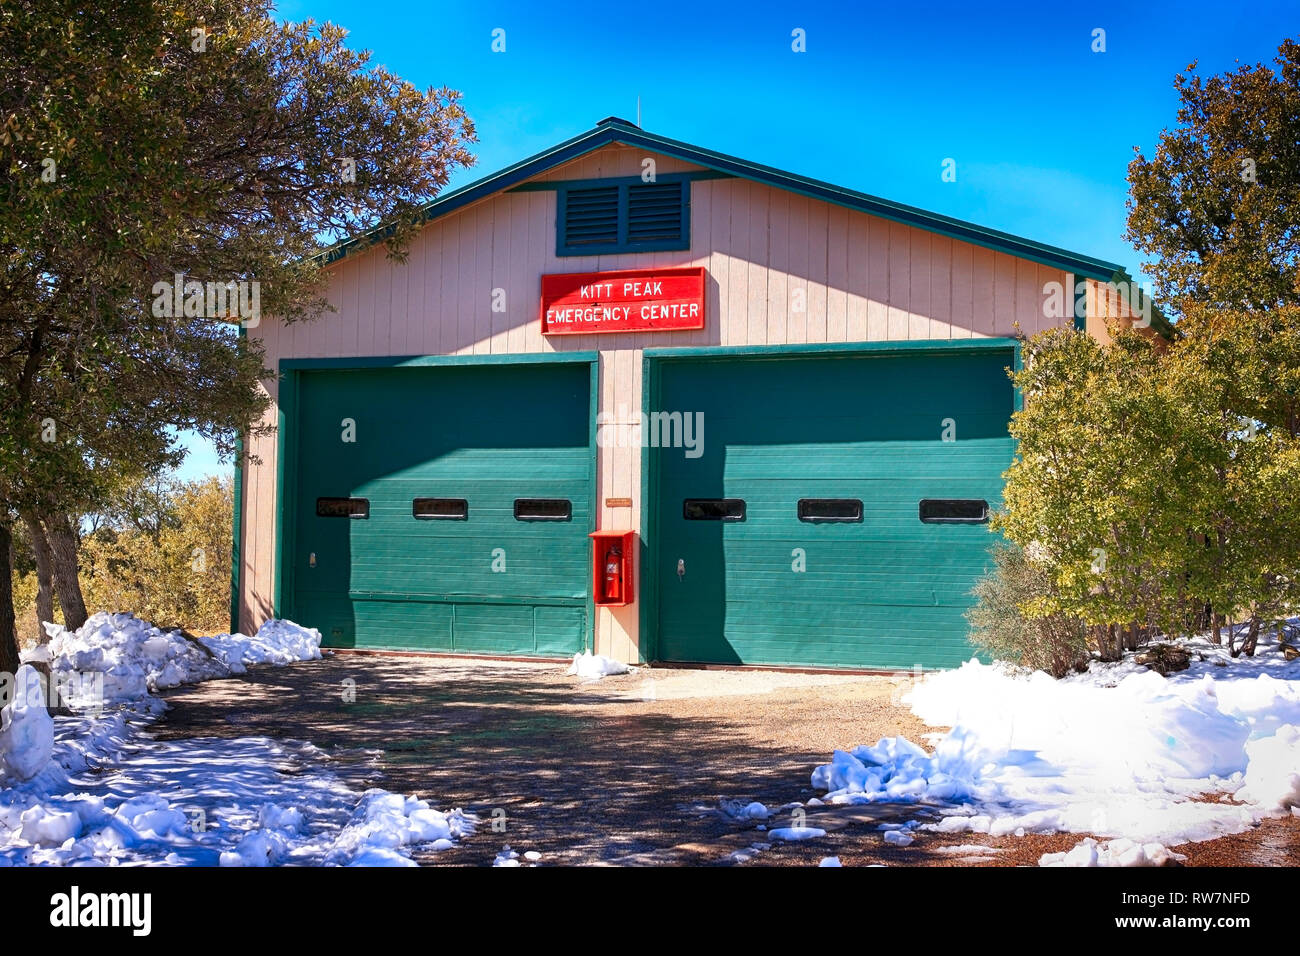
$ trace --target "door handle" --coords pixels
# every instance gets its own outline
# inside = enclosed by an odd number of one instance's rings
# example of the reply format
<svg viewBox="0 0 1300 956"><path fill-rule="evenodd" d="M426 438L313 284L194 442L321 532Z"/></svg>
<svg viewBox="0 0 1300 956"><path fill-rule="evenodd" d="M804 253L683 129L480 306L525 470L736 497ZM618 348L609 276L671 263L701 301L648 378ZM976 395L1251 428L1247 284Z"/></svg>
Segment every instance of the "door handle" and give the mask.
<svg viewBox="0 0 1300 956"><path fill-rule="evenodd" d="M679 558L677 562L676 573L679 579L680 580L684 578L685 572L685 564L684 559Z"/></svg>

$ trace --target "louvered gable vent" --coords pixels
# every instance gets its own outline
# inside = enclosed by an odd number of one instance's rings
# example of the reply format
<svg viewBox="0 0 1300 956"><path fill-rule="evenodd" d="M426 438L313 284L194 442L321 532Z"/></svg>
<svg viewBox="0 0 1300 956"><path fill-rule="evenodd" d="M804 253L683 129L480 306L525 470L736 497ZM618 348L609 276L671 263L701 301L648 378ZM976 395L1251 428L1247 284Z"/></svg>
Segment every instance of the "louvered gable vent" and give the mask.
<svg viewBox="0 0 1300 956"><path fill-rule="evenodd" d="M674 180L668 182L570 186L559 191L557 237L557 255L564 256L684 249L689 248L689 180Z"/></svg>
<svg viewBox="0 0 1300 956"><path fill-rule="evenodd" d="M569 246L618 243L619 238L620 187L612 186L591 189L571 190L566 193L566 206L564 212L564 243Z"/></svg>
<svg viewBox="0 0 1300 956"><path fill-rule="evenodd" d="M632 243L680 238L682 231L683 204L681 183L661 183L628 187L628 242Z"/></svg>

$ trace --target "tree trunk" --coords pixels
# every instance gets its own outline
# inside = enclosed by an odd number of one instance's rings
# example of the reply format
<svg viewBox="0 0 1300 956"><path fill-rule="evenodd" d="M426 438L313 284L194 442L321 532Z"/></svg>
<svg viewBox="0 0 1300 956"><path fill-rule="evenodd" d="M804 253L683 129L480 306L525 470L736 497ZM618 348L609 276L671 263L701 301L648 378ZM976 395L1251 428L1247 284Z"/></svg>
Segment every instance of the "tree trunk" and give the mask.
<svg viewBox="0 0 1300 956"><path fill-rule="evenodd" d="M1109 641L1109 631L1106 625L1089 625L1089 634L1101 661L1107 661L1111 660L1112 650Z"/></svg>
<svg viewBox="0 0 1300 956"><path fill-rule="evenodd" d="M1123 627L1115 624L1106 624L1101 627L1101 645L1103 649L1103 661L1117 661L1122 659L1124 650Z"/></svg>
<svg viewBox="0 0 1300 956"><path fill-rule="evenodd" d="M8 525L0 520L0 672L14 674L20 665L16 634L16 625L12 591L12 567L11 552L12 536Z"/></svg>
<svg viewBox="0 0 1300 956"><path fill-rule="evenodd" d="M71 630L81 627L88 618L80 586L77 556L77 540L66 514L53 514L44 517L51 552L53 579L63 614L65 627Z"/></svg>
<svg viewBox="0 0 1300 956"><path fill-rule="evenodd" d="M37 571L38 586L35 605L38 639L43 643L47 638L43 623L54 621L52 556L49 543L44 529L34 514L24 512L23 519L30 537Z"/></svg>
<svg viewBox="0 0 1300 956"><path fill-rule="evenodd" d="M1253 613L1250 619L1247 637L1243 643L1242 650L1249 658L1255 655L1261 624L1261 620L1257 613Z"/></svg>
<svg viewBox="0 0 1300 956"><path fill-rule="evenodd" d="M1216 645L1222 645L1222 616L1216 613L1212 614L1213 628L1213 640Z"/></svg>

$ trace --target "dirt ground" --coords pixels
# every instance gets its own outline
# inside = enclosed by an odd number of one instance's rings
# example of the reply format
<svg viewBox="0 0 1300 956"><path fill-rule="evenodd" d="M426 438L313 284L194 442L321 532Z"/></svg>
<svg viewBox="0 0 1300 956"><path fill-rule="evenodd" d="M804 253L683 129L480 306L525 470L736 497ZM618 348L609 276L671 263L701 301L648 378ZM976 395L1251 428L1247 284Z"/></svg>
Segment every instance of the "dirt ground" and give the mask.
<svg viewBox="0 0 1300 956"><path fill-rule="evenodd" d="M739 823L722 810L722 801L760 801L773 808L815 796L808 775L833 751L900 734L919 742L931 730L895 701L906 685L888 677L644 668L589 684L565 675L563 665L419 657L338 655L282 668L256 668L243 678L208 682L167 693L172 708L152 729L158 738L265 736L310 741L330 756L330 768L354 784L416 794L440 809L459 807L481 817L477 833L452 850L416 856L421 863L485 865L507 844L520 853L538 851L541 865L586 864L808 865L835 855L846 865L1033 865L1042 853L1068 850L1081 835L1009 837L920 833L910 847L885 845L879 825L933 816L934 810L909 804L807 808L805 824L828 830L826 837L799 843L770 842L755 822ZM1300 820L1293 818L1240 836L1179 849L1191 864L1294 865L1300 858ZM789 810L768 826L790 826Z"/></svg>

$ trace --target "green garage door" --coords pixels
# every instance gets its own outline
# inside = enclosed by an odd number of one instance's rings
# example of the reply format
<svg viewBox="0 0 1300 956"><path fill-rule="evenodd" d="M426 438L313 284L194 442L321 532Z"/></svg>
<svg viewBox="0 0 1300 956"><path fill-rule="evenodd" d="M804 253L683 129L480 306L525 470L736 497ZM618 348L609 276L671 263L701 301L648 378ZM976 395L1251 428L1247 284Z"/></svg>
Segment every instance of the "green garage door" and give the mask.
<svg viewBox="0 0 1300 956"><path fill-rule="evenodd" d="M953 349L922 348L812 357L659 359L656 409L703 413L703 453L694 459L671 447L650 452L657 485L658 652L663 661L898 668L955 666L972 655L963 614L995 540L983 518L1000 500L1001 476L1014 454L1007 428L1015 399L1005 369L1014 362L1013 345L997 344Z"/></svg>
<svg viewBox="0 0 1300 956"><path fill-rule="evenodd" d="M291 616L321 630L326 646L407 649L488 654L558 656L581 651L588 628L589 532L592 528L591 364L571 363L439 365L355 370L298 371L294 403L296 467L290 478L293 546L285 557L291 579L283 589L292 596Z"/></svg>

